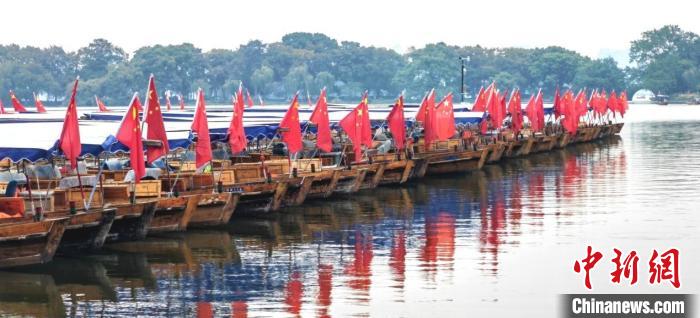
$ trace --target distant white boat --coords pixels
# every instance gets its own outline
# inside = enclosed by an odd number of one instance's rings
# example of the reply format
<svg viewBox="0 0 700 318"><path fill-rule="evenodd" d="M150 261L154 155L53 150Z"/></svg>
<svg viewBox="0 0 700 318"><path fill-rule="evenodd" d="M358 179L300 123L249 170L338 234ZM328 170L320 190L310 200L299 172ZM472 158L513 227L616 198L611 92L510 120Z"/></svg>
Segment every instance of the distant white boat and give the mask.
<svg viewBox="0 0 700 318"><path fill-rule="evenodd" d="M654 103L655 94L652 91L644 89L641 89L634 93L632 97L631 103L638 104L649 104Z"/></svg>

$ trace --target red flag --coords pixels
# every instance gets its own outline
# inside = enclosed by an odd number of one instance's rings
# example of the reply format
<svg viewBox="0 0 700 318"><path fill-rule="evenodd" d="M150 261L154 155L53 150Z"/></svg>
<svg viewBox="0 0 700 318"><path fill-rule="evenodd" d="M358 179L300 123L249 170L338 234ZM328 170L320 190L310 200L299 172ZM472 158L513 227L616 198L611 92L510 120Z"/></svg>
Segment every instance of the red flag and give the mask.
<svg viewBox="0 0 700 318"><path fill-rule="evenodd" d="M78 83L78 79L76 79L74 85L67 110L66 111L66 115L59 141L59 147L66 158L70 160L70 165L72 169L77 169L77 159L81 153L81 145L77 112L76 97Z"/></svg>
<svg viewBox="0 0 700 318"><path fill-rule="evenodd" d="M135 104L137 109L141 111L143 110L143 107L141 101L140 103L140 99L137 95L134 101Z"/></svg>
<svg viewBox="0 0 700 318"><path fill-rule="evenodd" d="M576 97L576 103L575 103L577 111L579 118L583 116L587 113L587 107L586 96L585 90L580 90Z"/></svg>
<svg viewBox="0 0 700 318"><path fill-rule="evenodd" d="M347 134L353 145L353 150L355 154L355 161L357 162L361 161L362 155L362 145L371 146L372 139L371 136L371 127L369 127L367 100L366 96L364 96L361 102L339 122L339 124Z"/></svg>
<svg viewBox="0 0 700 318"><path fill-rule="evenodd" d="M37 110L37 112L41 113L45 113L47 112L43 104L39 98L37 97L35 93L33 93L34 100L35 102L35 106Z"/></svg>
<svg viewBox="0 0 700 318"><path fill-rule="evenodd" d="M353 151L355 155L355 162L361 161L361 152L362 154L361 145L362 141L361 132L361 119L360 114L362 113L362 109L359 104L358 106L346 115L339 123L340 127L345 131L348 137L351 141L353 146Z"/></svg>
<svg viewBox="0 0 700 318"><path fill-rule="evenodd" d="M233 106L234 107L231 122L228 130L229 136L229 143L231 147L232 153L236 154L246 149L247 141L243 125L244 104L242 88L242 85L239 85L239 89L234 97Z"/></svg>
<svg viewBox="0 0 700 318"><path fill-rule="evenodd" d="M615 118L615 112L619 112L619 108L617 96L614 90L610 93L610 95L608 101L608 106L612 113Z"/></svg>
<svg viewBox="0 0 700 318"><path fill-rule="evenodd" d="M587 107L593 111L593 115L597 114L596 101L596 90L592 90L591 94L587 103L588 106Z"/></svg>
<svg viewBox="0 0 700 318"><path fill-rule="evenodd" d="M165 95L166 105L166 110L169 111L171 110L171 104L169 96L170 98L170 96L168 92L167 91Z"/></svg>
<svg viewBox="0 0 700 318"><path fill-rule="evenodd" d="M486 135L488 132L488 118L482 118L480 125L481 134L484 135Z"/></svg>
<svg viewBox="0 0 700 318"><path fill-rule="evenodd" d="M330 152L332 149L332 141L330 127L326 94L326 90L324 87L321 92L317 101L316 106L310 117L310 121L316 125L317 133L317 147L324 152Z"/></svg>
<svg viewBox="0 0 700 318"><path fill-rule="evenodd" d="M531 128L534 132L539 131L538 127L539 128L537 112L535 99L535 95L531 95L526 107L526 115L529 119Z"/></svg>
<svg viewBox="0 0 700 318"><path fill-rule="evenodd" d="M363 112L359 114L362 120L362 144L368 147L372 147L373 138L371 128L372 130L371 124L368 107L368 93L366 90L365 92L360 105L361 105Z"/></svg>
<svg viewBox="0 0 700 318"><path fill-rule="evenodd" d="M553 109L555 117L555 119L557 119L563 115L560 99L560 93L558 85L556 88L554 97L553 102Z"/></svg>
<svg viewBox="0 0 700 318"><path fill-rule="evenodd" d="M523 120L521 100L521 95L519 89L516 89L511 96L508 105L508 110L511 115L512 131L517 135L522 128L523 124Z"/></svg>
<svg viewBox="0 0 700 318"><path fill-rule="evenodd" d="M600 101L601 115L603 115L607 113L609 108L608 101L608 97L607 93L604 88L603 91L600 97Z"/></svg>
<svg viewBox="0 0 700 318"><path fill-rule="evenodd" d="M424 96L422 100L418 110L415 115L415 121L424 122L425 122L425 118L427 110L427 106L428 98L432 91L429 92Z"/></svg>
<svg viewBox="0 0 700 318"><path fill-rule="evenodd" d="M146 111L144 121L147 125L147 133L146 138L150 140L157 140L161 141L162 145L161 147L148 147L147 152L147 161L150 163L163 156L167 155L169 148L168 141L158 96L155 84L155 79L152 74L149 79L149 83L146 100ZM140 103L137 96L136 101L136 108L140 107Z"/></svg>
<svg viewBox="0 0 700 318"><path fill-rule="evenodd" d="M565 118L563 122L564 129L571 134L575 134L578 126L578 118L577 111L573 95L573 92L569 90L564 95L562 103Z"/></svg>
<svg viewBox="0 0 700 318"><path fill-rule="evenodd" d="M403 96L400 96L393 107L386 120L388 124L389 129L392 135L394 143L397 149L400 150L404 149L406 136L405 129L405 125L403 101Z"/></svg>
<svg viewBox="0 0 700 318"><path fill-rule="evenodd" d="M134 95L129 107L123 118L119 129L117 133L116 139L121 143L128 147L130 152L130 163L134 173L134 182L139 184L141 178L145 176L145 166L142 139L142 135L139 121L138 102L137 94Z"/></svg>
<svg viewBox="0 0 700 318"><path fill-rule="evenodd" d="M1 99L0 100L0 114L6 114L6 112L4 108L4 106Z"/></svg>
<svg viewBox="0 0 700 318"><path fill-rule="evenodd" d="M204 93L201 87L198 91L198 96L194 118L191 127L191 131L197 134L197 140L195 148L195 157L197 170L208 164L212 159L211 141L209 133L207 117L205 105Z"/></svg>
<svg viewBox="0 0 700 318"><path fill-rule="evenodd" d="M535 98L535 104L537 113L536 113L538 124L538 131L544 130L545 124L544 112L543 95L541 88Z"/></svg>
<svg viewBox="0 0 700 318"><path fill-rule="evenodd" d="M496 91L495 84L491 90L491 94L487 98L487 110L491 118L492 124L494 129L501 129L503 121L505 117L505 105L501 103L501 99Z"/></svg>
<svg viewBox="0 0 700 318"><path fill-rule="evenodd" d="M109 110L99 98L98 98L96 94L95 97L96 103L100 112L109 112Z"/></svg>
<svg viewBox="0 0 700 318"><path fill-rule="evenodd" d="M483 86L482 86L479 91L476 98L472 108L471 111L478 112L484 112L486 109L486 97L485 92Z"/></svg>
<svg viewBox="0 0 700 318"><path fill-rule="evenodd" d="M246 98L247 106L250 107L254 106L253 100L252 99L249 93L248 89L246 89Z"/></svg>
<svg viewBox="0 0 700 318"><path fill-rule="evenodd" d="M290 154L297 153L303 149L302 138L299 119L298 108L299 108L298 101L298 92L294 97L284 117L280 123L279 128L282 130L287 130L281 132L282 141L287 144L287 148Z"/></svg>
<svg viewBox="0 0 700 318"><path fill-rule="evenodd" d="M12 104L16 112L22 113L23 112L27 112L27 110L26 109L16 97L13 91L10 91L10 95Z"/></svg>
<svg viewBox="0 0 700 318"><path fill-rule="evenodd" d="M452 93L450 93L440 101L436 107L435 114L435 124L438 131L438 136L439 140L443 141L448 139L454 136L456 132L454 115L453 104L453 98Z"/></svg>
<svg viewBox="0 0 700 318"><path fill-rule="evenodd" d="M618 104L618 110L623 118L628 107L628 103L626 91L624 91L619 95Z"/></svg>
<svg viewBox="0 0 700 318"><path fill-rule="evenodd" d="M137 95L136 102L135 100L137 109L139 112L143 112L143 106L138 97ZM149 95L150 95L150 91L148 92L147 93L147 102L149 98L148 94ZM160 105L159 102L158 100L158 105Z"/></svg>
<svg viewBox="0 0 700 318"><path fill-rule="evenodd" d="M184 97L180 94L179 96L178 94L179 100L180 110L183 111L185 110L185 106Z"/></svg>
<svg viewBox="0 0 700 318"><path fill-rule="evenodd" d="M425 149L430 150L434 141L439 140L438 127L436 126L435 113L435 92L433 88L429 93L425 99L423 104L421 105L423 118L424 137ZM419 114L417 114L416 119L418 119Z"/></svg>

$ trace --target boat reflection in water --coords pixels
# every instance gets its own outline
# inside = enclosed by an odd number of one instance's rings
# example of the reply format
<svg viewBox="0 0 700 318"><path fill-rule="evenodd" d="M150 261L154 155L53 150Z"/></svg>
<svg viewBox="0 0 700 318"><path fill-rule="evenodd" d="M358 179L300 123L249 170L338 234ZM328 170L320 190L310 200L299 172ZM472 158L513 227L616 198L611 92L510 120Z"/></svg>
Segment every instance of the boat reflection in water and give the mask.
<svg viewBox="0 0 700 318"><path fill-rule="evenodd" d="M497 301L497 297L463 300L460 291L468 283L487 292L499 281L504 253L516 251L523 241L537 241L542 231L555 231L572 219L570 207L591 204L583 200L607 189L590 183L593 175L618 177L626 172L626 159L618 138L607 141L580 145L551 153L506 161L502 164L486 166L483 171L451 177L430 177L415 183L360 192L351 197L312 202L301 207L287 208L271 219L235 218L226 230L191 231L139 241L106 245L105 252L80 258L58 258L51 264L0 272L0 278L7 287L0 291L0 314L40 316L189 316L206 317L225 316L242 317L279 314L322 317L341 316L398 315L411 316L416 308L435 308L435 312L449 313L451 309L438 308L452 302L475 303Z"/></svg>

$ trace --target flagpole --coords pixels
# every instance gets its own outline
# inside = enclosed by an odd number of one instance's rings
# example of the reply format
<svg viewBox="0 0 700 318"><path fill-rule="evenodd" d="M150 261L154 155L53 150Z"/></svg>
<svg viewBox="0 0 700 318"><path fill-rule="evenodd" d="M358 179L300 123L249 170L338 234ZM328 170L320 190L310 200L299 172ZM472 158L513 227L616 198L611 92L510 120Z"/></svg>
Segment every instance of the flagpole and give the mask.
<svg viewBox="0 0 700 318"><path fill-rule="evenodd" d="M85 196L83 189L81 177L80 172L80 168L78 164L76 167L76 170L81 197L83 201L85 211L87 211L88 208Z"/></svg>

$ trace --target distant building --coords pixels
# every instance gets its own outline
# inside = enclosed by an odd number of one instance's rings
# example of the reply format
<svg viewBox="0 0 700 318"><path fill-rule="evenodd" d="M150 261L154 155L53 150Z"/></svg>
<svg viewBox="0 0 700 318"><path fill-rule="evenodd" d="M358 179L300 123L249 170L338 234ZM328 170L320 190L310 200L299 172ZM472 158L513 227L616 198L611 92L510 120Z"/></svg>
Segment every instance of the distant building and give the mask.
<svg viewBox="0 0 700 318"><path fill-rule="evenodd" d="M631 103L641 104L652 103L655 96L655 95L652 91L645 89L641 89L639 90L633 94Z"/></svg>

